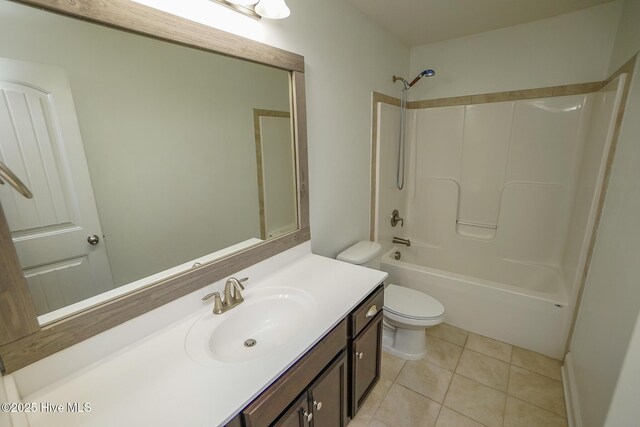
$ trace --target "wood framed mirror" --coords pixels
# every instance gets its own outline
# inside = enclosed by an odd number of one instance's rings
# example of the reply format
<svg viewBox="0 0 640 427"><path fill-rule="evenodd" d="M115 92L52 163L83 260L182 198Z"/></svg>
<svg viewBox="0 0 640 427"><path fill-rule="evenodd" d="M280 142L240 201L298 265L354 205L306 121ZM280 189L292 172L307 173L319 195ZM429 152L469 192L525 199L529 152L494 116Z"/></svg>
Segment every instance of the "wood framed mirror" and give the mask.
<svg viewBox="0 0 640 427"><path fill-rule="evenodd" d="M25 261L21 258L23 249L15 244L23 234L15 232L19 210L5 201L0 210L0 357L3 372L9 373L165 304L310 239L309 223L305 96L304 83L304 57L218 30L126 0L81 1L71 2L59 0L18 0L6 3L32 11L105 31L115 32L116 37L135 37L154 46L143 48L143 60L154 64L155 69L161 68L149 58L156 44L167 45L179 55L193 55L195 61L206 62L212 57L223 56L225 61L236 61L238 67L249 65L261 68L256 72L261 76L283 72L286 78L288 107L291 119L295 197L293 201L295 222L288 219L288 223L270 238L260 231L262 222L255 221L255 232L250 235L236 236L237 240L221 240L217 246L206 246L194 255L183 249L172 251L185 255L118 281L115 286L124 290L95 299L89 298L62 308L57 316L43 317L42 304L34 294L33 273L25 279ZM168 175L172 178L157 187L164 189L180 178L177 157L189 147L155 156L145 154L142 158L150 165L149 171L138 171L138 178L158 175L149 181L158 182ZM241 137L243 146L249 147L250 156L238 157L255 163L254 109L281 109L282 103L257 102L252 98L246 117L239 131L215 131L228 141L235 135L246 131L249 137ZM104 136L105 140L96 139L95 147L103 148L119 138L106 126L99 132L83 128L87 113L81 112L82 96L92 92L85 86L82 90L74 73L70 71L70 80L83 139L89 139L92 134ZM186 199L193 200L213 194L214 176L206 185L184 184L171 191L164 191L165 203L182 206L186 210L207 210L207 206L195 208L195 204L177 201L185 188L196 187L200 190ZM191 96L202 91L194 87L170 91L156 81L149 91L138 90L149 98L160 92L165 98L156 99L154 104L177 103L192 100ZM106 167L99 174L89 167L97 205L112 206L102 194L118 193L118 189L100 192L99 176L126 176L128 169L117 167ZM188 113L168 113L164 116L147 114L152 123L171 122L179 116L189 120L199 115L212 122L210 112L192 106ZM115 231L105 232L103 224L97 240L104 236L108 250L110 244L115 258L122 254L115 243L117 231L128 227L118 225L110 228ZM6 68L13 69L16 61L35 61L32 57L11 51L0 43L0 59L12 58ZM245 172L255 183L255 201L251 198L251 206L256 205L254 216L259 219L256 172ZM239 91L231 91L232 98L225 98L226 108L220 110L231 110L241 96ZM94 49L94 63L110 49L102 45ZM247 211L254 212L253 208L230 206L226 215ZM245 76L254 92L261 92L264 99L269 99L269 95ZM164 156L173 160L173 167L159 164L155 158ZM165 214L176 224L197 221L191 218L177 220L174 214ZM57 42L65 49L73 50L62 40L48 40L49 47ZM153 81L156 76L145 70L147 78L137 86ZM110 122L116 128L126 128L123 119ZM92 152L85 144L86 160L91 165ZM178 70L177 75L185 75L182 80L191 82L196 79ZM98 151L97 159L106 159L114 155ZM149 210L159 215L170 210L161 207ZM130 116L143 115L145 107L139 107ZM138 195L128 210L143 203ZM157 144L144 153L160 153ZM112 218L99 209L99 219ZM203 144L197 151L209 149L211 144ZM126 67L122 67L126 76L134 73ZM42 116L46 119L50 110L44 108ZM224 66L217 62L212 67L219 70ZM166 130L156 130L157 134L172 133ZM171 237L160 236L160 241L169 241ZM205 163L203 171L215 168ZM207 96L213 99L219 97L217 92ZM108 265L114 266L117 260L109 259ZM126 182L136 181L134 173ZM42 263L34 262L35 268L42 268ZM35 62L51 62L37 57ZM195 174L195 168L189 168L189 173ZM46 100L33 103L46 105ZM143 121L140 116L131 122ZM235 188L226 192L235 195ZM216 211L225 207L213 206ZM224 180L226 187L232 181ZM190 236L181 230L178 234ZM9 84L16 83L8 77ZM95 102L103 106L107 102ZM196 139L190 135L186 140ZM136 105L134 100L127 105ZM199 75L210 75L202 71ZM184 135L182 130L175 134Z"/></svg>

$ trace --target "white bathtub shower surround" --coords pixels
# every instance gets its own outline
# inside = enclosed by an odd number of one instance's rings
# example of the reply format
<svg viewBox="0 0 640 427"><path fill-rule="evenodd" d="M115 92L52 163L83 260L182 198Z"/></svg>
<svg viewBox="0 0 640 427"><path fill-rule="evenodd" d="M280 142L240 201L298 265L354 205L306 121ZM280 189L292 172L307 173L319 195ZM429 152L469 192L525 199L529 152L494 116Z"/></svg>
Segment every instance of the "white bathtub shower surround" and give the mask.
<svg viewBox="0 0 640 427"><path fill-rule="evenodd" d="M592 235L605 176L609 152L612 142L615 126L615 121L619 110L622 97L622 90L628 76L623 74L592 95L593 99L593 108L586 137L583 148L582 160L577 181L567 237L561 264L567 285L569 301L576 302Z"/></svg>
<svg viewBox="0 0 640 427"><path fill-rule="evenodd" d="M397 125L397 108L386 105L378 106L378 142L377 235L384 248L390 248L389 235L410 238L412 246L398 263L386 256L392 280L423 291L440 300L448 310L446 322L556 357L561 357L575 304L590 242L624 81L622 76L597 93L502 102L420 109L408 116L409 151L410 157L406 190L394 191L386 182L395 170L395 159L386 158L397 144L396 138L385 139ZM391 229L387 217L393 209L400 209L406 227ZM433 276L423 274L425 268L437 271L439 291L435 291ZM410 274L407 284L401 274Z"/></svg>
<svg viewBox="0 0 640 427"><path fill-rule="evenodd" d="M460 259L456 253L442 253L436 248L413 245L409 248L396 247L382 256L381 268L389 274L389 281L423 292L439 300L446 308L445 322L461 328L529 349L556 358L561 358L564 340L562 325L568 310L561 283L561 273L551 268L517 263L503 260L499 266L494 260L483 265L480 261L476 266L466 266L463 273L456 271L455 266ZM508 282L514 278L522 278L527 281L513 285ZM400 260L394 260L395 250L403 254Z"/></svg>
<svg viewBox="0 0 640 427"><path fill-rule="evenodd" d="M493 103L417 110L416 124L414 177L415 193L409 197L408 226L414 239L430 245L455 249L468 247L470 239L478 242L478 252L491 252L496 257L536 263L557 263L563 248L563 240L555 237L565 235L571 203L572 184L578 168L580 141L584 134L587 122L584 112L591 108L587 94L566 97Z"/></svg>

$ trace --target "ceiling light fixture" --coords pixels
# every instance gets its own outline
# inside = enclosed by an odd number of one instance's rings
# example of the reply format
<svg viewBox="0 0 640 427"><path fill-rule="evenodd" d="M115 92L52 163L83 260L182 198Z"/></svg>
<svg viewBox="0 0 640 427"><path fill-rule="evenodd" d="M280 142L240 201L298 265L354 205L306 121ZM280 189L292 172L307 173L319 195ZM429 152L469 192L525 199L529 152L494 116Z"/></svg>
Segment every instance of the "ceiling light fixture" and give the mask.
<svg viewBox="0 0 640 427"><path fill-rule="evenodd" d="M271 19L282 19L288 17L290 14L290 10L284 0L211 0L217 3L223 5L253 18L258 19L264 18Z"/></svg>
<svg viewBox="0 0 640 427"><path fill-rule="evenodd" d="M265 18L272 19L282 19L288 17L290 14L290 10L287 6L284 0L260 0L258 4L255 7L255 11L261 16Z"/></svg>
<svg viewBox="0 0 640 427"><path fill-rule="evenodd" d="M229 3L242 6L251 6L256 4L260 0L225 0Z"/></svg>

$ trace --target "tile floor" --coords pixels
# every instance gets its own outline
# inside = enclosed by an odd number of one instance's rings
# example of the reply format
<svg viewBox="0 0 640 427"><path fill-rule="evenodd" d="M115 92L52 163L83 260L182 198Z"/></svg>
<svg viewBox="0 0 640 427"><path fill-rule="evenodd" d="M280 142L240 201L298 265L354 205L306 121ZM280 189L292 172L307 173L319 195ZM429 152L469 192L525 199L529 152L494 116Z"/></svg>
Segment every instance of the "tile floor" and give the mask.
<svg viewBox="0 0 640 427"><path fill-rule="evenodd" d="M533 352L456 328L446 324L427 330L428 352L426 359L419 361L406 361L384 353L381 379L349 427L471 427L479 426L496 427L566 427L567 424L560 370L561 362Z"/></svg>

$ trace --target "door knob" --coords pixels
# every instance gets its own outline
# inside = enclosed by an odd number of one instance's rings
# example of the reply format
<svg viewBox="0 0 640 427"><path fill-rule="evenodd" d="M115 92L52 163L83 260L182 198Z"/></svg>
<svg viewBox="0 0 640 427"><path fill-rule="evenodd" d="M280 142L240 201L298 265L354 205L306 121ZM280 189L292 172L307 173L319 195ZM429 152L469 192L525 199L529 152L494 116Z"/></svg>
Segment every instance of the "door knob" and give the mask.
<svg viewBox="0 0 640 427"><path fill-rule="evenodd" d="M87 237L87 242L92 245L96 245L99 243L100 239L98 235L94 234L91 235Z"/></svg>

